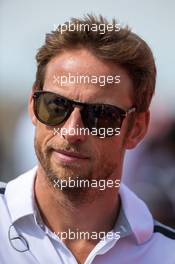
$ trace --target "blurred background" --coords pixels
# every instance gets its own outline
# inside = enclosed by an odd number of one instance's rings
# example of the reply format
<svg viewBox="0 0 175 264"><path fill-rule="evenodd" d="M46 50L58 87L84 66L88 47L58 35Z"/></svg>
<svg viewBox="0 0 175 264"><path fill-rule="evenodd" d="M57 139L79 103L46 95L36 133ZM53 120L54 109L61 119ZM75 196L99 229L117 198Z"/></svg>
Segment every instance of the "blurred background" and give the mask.
<svg viewBox="0 0 175 264"><path fill-rule="evenodd" d="M124 173L123 181L141 197L148 205L154 216L160 221L175 228L175 109L175 74L174 70L175 60L175 54L174 50L175 46L175 1L171 0L149 0L145 1L135 0L113 0L103 1L99 0L79 1L69 1L51 0L47 1L35 0L26 1L22 0L0 0L0 97L0 181L8 181L16 177L21 173L29 169L36 164L36 159L33 146L34 129L28 117L27 110L27 103L35 77L36 66L35 59L35 55L38 48L43 44L46 32L53 30L58 24L62 24L71 17L81 16L87 13L101 14L110 19L115 16L122 25L128 24L133 30L147 41L153 51L156 62L158 74L157 78L156 93L151 106L151 123L148 135L144 141L134 150L128 151L125 161L123 175Z"/></svg>

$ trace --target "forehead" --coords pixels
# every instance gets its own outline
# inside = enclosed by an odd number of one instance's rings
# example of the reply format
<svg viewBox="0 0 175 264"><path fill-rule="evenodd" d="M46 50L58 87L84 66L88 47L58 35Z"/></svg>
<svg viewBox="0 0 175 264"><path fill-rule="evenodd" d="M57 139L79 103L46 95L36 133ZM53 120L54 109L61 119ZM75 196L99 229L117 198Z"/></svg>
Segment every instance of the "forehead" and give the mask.
<svg viewBox="0 0 175 264"><path fill-rule="evenodd" d="M106 103L126 107L126 108L132 106L132 95L133 91L132 82L130 78L125 69L120 66L110 62L100 60L89 51L85 49L81 49L77 50L73 50L65 51L52 59L48 64L46 68L45 78L43 90L53 91L54 92L74 100L77 100L82 102L97 103ZM80 76L89 76L89 79L84 79L85 81L80 80ZM61 84L61 78L67 81L63 84ZM98 81L98 83L91 82L92 78ZM68 79L69 76L73 76L72 79ZM108 83L109 77L112 83ZM117 79L119 79L121 83L117 83ZM90 80L89 82L86 80Z"/></svg>

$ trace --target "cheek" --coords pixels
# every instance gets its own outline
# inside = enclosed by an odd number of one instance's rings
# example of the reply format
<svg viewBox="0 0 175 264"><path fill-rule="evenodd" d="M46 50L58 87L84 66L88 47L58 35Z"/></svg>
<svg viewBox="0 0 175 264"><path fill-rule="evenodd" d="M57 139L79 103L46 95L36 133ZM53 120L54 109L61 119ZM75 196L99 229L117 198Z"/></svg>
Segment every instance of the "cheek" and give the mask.
<svg viewBox="0 0 175 264"><path fill-rule="evenodd" d="M112 163L117 161L115 160L119 160L123 152L123 143L121 136L114 136L116 137L112 137L104 139L99 140L98 143L94 148L95 157L96 163L112 162Z"/></svg>
<svg viewBox="0 0 175 264"><path fill-rule="evenodd" d="M37 124L35 134L35 140L37 144L40 148L41 149L45 149L45 147L50 140L54 137L55 137L54 134L53 129L46 126L42 124Z"/></svg>

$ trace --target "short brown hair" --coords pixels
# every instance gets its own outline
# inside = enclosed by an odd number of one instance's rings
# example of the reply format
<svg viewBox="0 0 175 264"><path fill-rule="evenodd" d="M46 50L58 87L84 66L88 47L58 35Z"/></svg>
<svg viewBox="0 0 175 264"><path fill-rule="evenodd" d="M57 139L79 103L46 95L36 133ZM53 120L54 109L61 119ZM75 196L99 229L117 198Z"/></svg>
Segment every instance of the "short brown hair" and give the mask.
<svg viewBox="0 0 175 264"><path fill-rule="evenodd" d="M128 26L120 27L119 31L114 30L110 31L107 29L103 35L100 30L95 31L89 30L89 27L84 27L85 31L80 31L76 30L72 31L68 30L60 33L60 25L57 29L46 35L45 43L39 50L36 56L37 64L37 68L36 79L34 85L34 89L38 90L42 90L44 82L45 70L48 63L51 59L67 49L78 49L83 47L88 49L97 57L106 61L118 64L124 68L128 73L133 82L134 92L134 104L137 108L137 112L143 112L148 110L151 100L155 90L156 76L156 68L153 56L151 50L145 41L129 29ZM98 25L105 24L106 29L109 24L106 18L101 16L97 17L93 15L86 15L82 19L72 18L69 23L77 25L89 25L90 27L95 24ZM118 23L114 18L111 23L114 27ZM64 23L68 25L68 22Z"/></svg>

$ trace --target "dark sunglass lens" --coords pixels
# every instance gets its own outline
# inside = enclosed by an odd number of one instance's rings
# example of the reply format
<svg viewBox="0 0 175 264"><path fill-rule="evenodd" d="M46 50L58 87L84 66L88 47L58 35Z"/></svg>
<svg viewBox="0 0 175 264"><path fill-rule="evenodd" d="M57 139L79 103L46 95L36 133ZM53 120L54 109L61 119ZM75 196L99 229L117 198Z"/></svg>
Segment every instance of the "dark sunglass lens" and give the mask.
<svg viewBox="0 0 175 264"><path fill-rule="evenodd" d="M59 125L62 121L63 122L67 115L68 114L69 104L67 100L58 96L58 95L51 93L42 93L37 97L36 98L36 105L35 103L36 112L38 119L42 122L48 125L53 126Z"/></svg>
<svg viewBox="0 0 175 264"><path fill-rule="evenodd" d="M100 127L111 128L115 129L116 128L120 128L122 122L120 113L115 109L111 107L103 107L105 108L101 110L101 115L99 115L99 119L98 126Z"/></svg>
<svg viewBox="0 0 175 264"><path fill-rule="evenodd" d="M84 125L88 126L91 131L94 129L97 129L98 136L99 135L102 133L105 133L105 137L114 135L116 133L115 129L120 128L121 128L122 121L123 119L120 112L116 110L116 107L101 105L103 106L91 106L87 109L85 114L84 115L85 122L83 123L87 123ZM109 131L109 135L108 133Z"/></svg>

